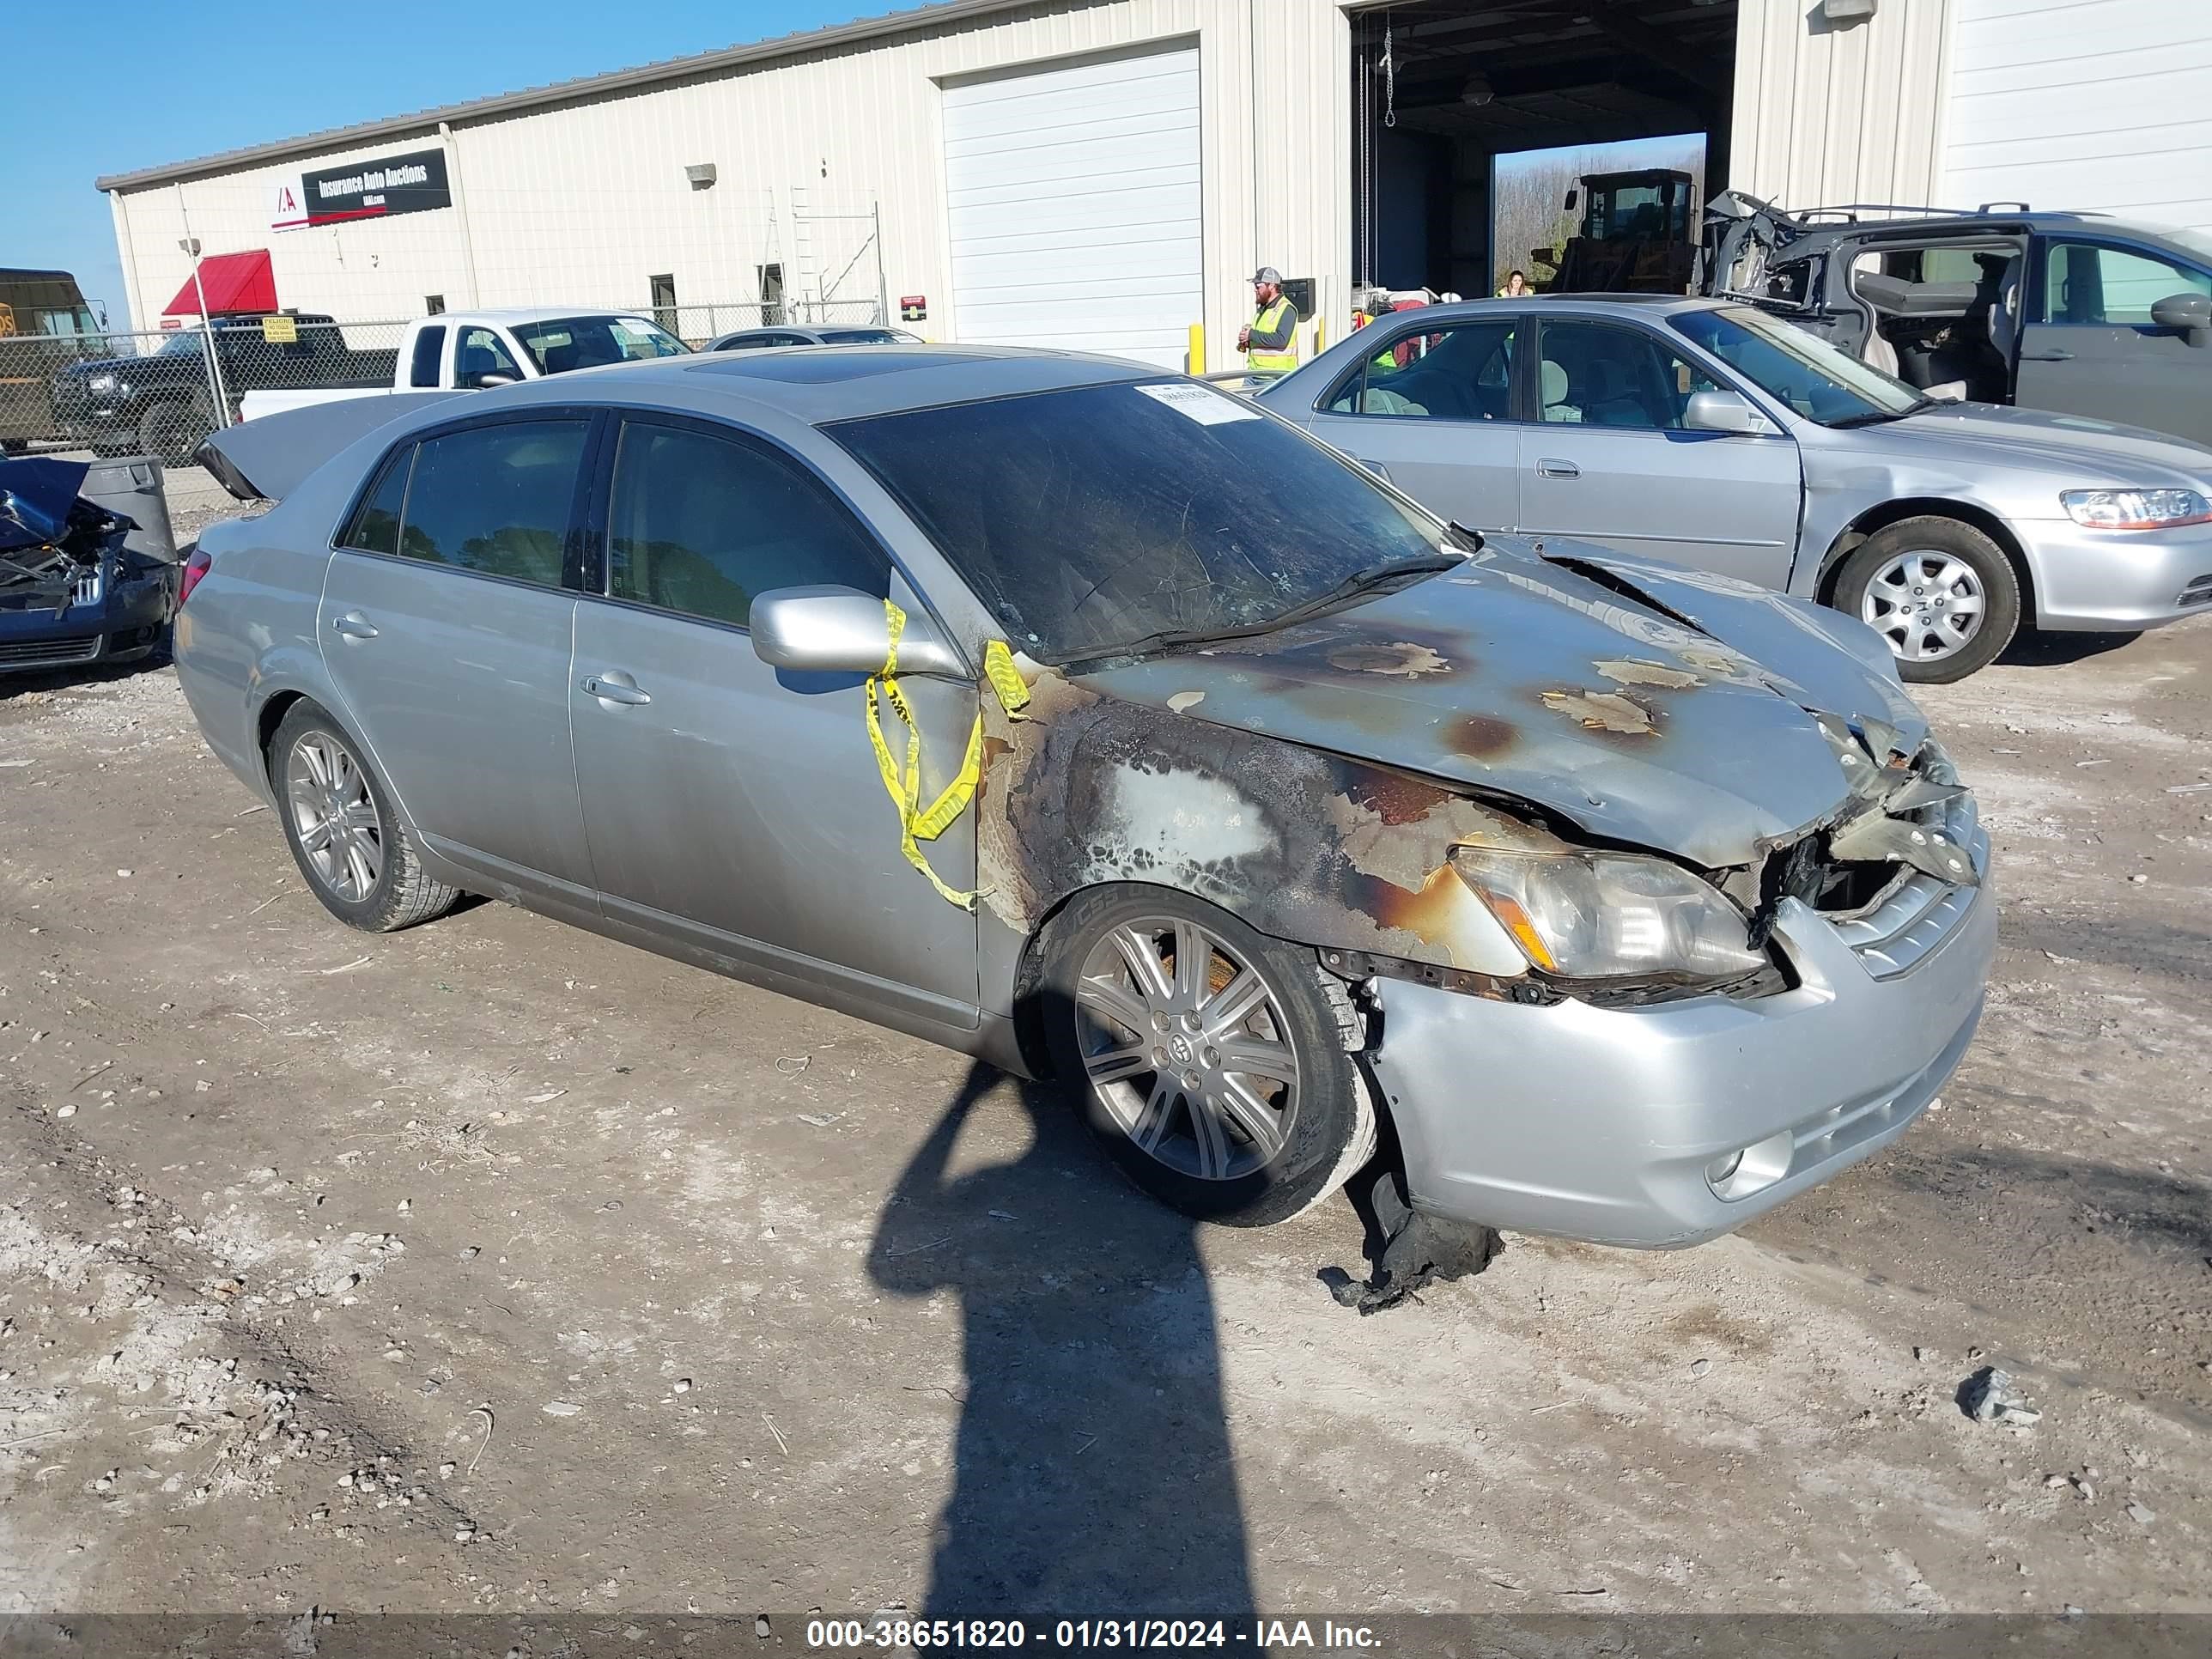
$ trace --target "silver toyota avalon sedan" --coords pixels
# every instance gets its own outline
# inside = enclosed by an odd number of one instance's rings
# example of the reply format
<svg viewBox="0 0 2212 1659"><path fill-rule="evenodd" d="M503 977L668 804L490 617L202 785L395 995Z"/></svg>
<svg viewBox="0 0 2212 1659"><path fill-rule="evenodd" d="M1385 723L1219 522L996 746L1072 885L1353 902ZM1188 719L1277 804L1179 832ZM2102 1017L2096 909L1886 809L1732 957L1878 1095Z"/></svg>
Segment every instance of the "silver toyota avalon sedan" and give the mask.
<svg viewBox="0 0 2212 1659"><path fill-rule="evenodd" d="M353 419L248 423L216 440L218 470L278 505L203 537L176 631L179 675L210 745L275 812L302 872L334 917L378 932L430 921L466 891L488 895L1062 1083L1110 1157L1143 1188L1194 1215L1256 1224L1297 1213L1369 1158L1386 1116L1418 1211L1632 1247L1696 1243L1832 1176L1899 1135L1959 1064L1979 1013L1996 924L1975 805L1869 629L1804 602L1566 542L1464 532L1284 421L1210 386L1101 357L896 345L810 349L610 368Z"/></svg>

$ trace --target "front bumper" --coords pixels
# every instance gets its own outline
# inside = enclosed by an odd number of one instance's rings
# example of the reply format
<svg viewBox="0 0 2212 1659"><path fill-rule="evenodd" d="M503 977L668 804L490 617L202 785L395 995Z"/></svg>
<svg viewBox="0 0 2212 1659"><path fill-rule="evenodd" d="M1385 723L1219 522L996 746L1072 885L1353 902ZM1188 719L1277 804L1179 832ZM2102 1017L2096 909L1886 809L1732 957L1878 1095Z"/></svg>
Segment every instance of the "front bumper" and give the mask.
<svg viewBox="0 0 2212 1659"><path fill-rule="evenodd" d="M2168 531L2095 531L2067 520L2016 521L2035 583L2036 627L2056 631L2134 631L2212 611L2212 524L2184 526Z"/></svg>
<svg viewBox="0 0 2212 1659"><path fill-rule="evenodd" d="M1613 1245L1672 1249L1718 1237L1888 1145L1930 1103L1961 1060L1977 1024L1995 945L1996 902L1986 882L1986 839L1977 838L1985 884L1972 890L1907 884L1906 902L1841 927L1796 900L1783 901L1775 933L1802 982L1784 994L1741 1000L1717 995L1638 1007L1601 1007L1575 1000L1546 1007L1491 1000L1395 979L1370 981L1382 1013L1373 1070L1398 1128L1414 1206L1453 1218ZM1708 1180L1714 1161L1749 1147L1741 1179Z"/></svg>
<svg viewBox="0 0 2212 1659"><path fill-rule="evenodd" d="M58 612L50 605L0 611L0 676L132 660L154 650L173 611L178 579L176 567L165 565L118 582L112 567L102 573L100 597L89 603L71 604Z"/></svg>

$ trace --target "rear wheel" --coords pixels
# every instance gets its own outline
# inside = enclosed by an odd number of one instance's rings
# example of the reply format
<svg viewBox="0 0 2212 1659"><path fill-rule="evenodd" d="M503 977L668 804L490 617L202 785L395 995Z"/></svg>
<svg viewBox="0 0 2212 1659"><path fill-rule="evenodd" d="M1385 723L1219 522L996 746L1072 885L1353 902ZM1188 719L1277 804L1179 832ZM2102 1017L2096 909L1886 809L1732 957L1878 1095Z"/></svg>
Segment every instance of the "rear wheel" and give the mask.
<svg viewBox="0 0 2212 1659"><path fill-rule="evenodd" d="M381 781L363 759L359 745L319 707L303 699L287 712L270 744L270 774L288 843L313 892L332 915L353 927L377 933L398 930L442 915L460 897L459 890L429 877Z"/></svg>
<svg viewBox="0 0 2212 1659"><path fill-rule="evenodd" d="M1055 1071L1080 1094L1088 1124L1109 1157L1142 1189L1188 1215L1245 1226L1286 1220L1326 1196L1373 1152L1373 1108L1346 1042L1356 1017L1342 986L1324 981L1310 954L1261 935L1229 914L1181 893L1146 888L1115 888L1079 896L1054 921L1042 989Z"/></svg>
<svg viewBox="0 0 2212 1659"><path fill-rule="evenodd" d="M1902 520L1874 534L1849 555L1837 577L1832 604L1877 629L1889 643L1903 679L1912 683L1942 684L1960 680L1991 662L2012 640L2021 623L2021 593L2017 574L2003 550L1984 532L1952 518L1924 516Z"/></svg>

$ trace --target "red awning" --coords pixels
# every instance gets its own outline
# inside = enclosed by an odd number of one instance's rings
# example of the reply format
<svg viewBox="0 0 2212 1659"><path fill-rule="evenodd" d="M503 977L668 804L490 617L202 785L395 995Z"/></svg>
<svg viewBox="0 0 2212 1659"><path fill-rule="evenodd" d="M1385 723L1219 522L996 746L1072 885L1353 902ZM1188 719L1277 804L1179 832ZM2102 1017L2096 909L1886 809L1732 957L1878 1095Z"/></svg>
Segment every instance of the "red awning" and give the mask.
<svg viewBox="0 0 2212 1659"><path fill-rule="evenodd" d="M206 256L200 260L198 285L189 275L162 314L173 316L199 316L199 290L204 288L210 314L275 313L278 305L270 253L264 249Z"/></svg>

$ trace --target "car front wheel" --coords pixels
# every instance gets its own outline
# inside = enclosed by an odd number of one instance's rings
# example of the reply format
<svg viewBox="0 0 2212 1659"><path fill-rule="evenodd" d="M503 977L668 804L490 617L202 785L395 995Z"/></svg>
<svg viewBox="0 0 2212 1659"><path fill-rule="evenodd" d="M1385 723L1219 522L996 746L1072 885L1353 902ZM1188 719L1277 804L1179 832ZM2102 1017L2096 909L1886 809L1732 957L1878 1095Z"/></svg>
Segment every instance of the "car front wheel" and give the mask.
<svg viewBox="0 0 2212 1659"><path fill-rule="evenodd" d="M349 926L375 933L396 931L444 915L460 897L459 890L426 874L410 833L356 741L318 706L303 699L287 712L270 744L270 775L287 841L309 886L327 910Z"/></svg>
<svg viewBox="0 0 2212 1659"><path fill-rule="evenodd" d="M1290 1218L1329 1194L1373 1153L1374 1109L1347 1042L1358 1017L1342 985L1324 978L1310 953L1263 936L1217 907L1167 890L1122 886L1081 895L1054 921L1040 994L1056 1074L1079 1093L1089 1127L1109 1156L1140 1188L1188 1216L1254 1226Z"/></svg>
<svg viewBox="0 0 2212 1659"><path fill-rule="evenodd" d="M1834 583L1832 605L1867 623L1887 640L1903 679L1917 684L1948 684L1966 678L1994 660L2012 640L2021 623L2021 593L2018 575L2004 551L1984 532L1956 520L1930 515L1901 520L1873 534L1847 556Z"/></svg>

